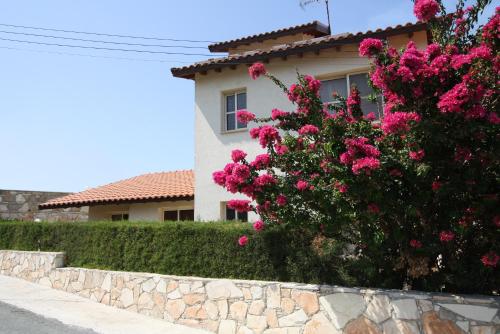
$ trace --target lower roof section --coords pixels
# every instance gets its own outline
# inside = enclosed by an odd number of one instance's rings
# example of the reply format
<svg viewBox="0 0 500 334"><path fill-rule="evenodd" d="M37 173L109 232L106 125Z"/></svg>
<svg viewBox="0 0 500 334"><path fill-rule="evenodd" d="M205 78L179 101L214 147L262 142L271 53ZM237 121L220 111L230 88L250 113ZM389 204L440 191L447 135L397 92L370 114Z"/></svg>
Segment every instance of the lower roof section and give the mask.
<svg viewBox="0 0 500 334"><path fill-rule="evenodd" d="M80 192L56 198L39 205L39 209L46 209L76 207L110 204L155 202L166 201L191 200L194 199L194 172L191 170L151 173L137 176Z"/></svg>

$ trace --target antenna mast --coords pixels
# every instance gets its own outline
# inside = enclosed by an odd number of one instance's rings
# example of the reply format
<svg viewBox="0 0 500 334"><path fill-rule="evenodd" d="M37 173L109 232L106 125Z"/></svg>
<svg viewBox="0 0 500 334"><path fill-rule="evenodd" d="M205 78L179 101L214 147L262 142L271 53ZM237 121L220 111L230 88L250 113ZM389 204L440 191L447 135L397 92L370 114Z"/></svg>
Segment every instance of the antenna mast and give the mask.
<svg viewBox="0 0 500 334"><path fill-rule="evenodd" d="M329 0L325 0L326 9L327 13L328 27L328 31L330 35L332 34L330 18L329 4Z"/></svg>

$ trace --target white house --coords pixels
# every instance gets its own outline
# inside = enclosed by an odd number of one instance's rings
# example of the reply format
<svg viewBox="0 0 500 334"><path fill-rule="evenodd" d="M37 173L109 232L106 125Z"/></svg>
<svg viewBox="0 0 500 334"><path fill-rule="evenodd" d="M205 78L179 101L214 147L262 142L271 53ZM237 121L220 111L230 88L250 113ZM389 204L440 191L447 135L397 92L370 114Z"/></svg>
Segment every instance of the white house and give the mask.
<svg viewBox="0 0 500 334"><path fill-rule="evenodd" d="M423 49L430 41L426 23L410 23L367 32L330 35L328 27L318 22L314 22L210 45L209 50L213 52L226 52L228 56L211 59L180 68L171 68L172 74L176 77L194 80L195 86L195 161L194 171L183 171L146 174L49 201L40 205L41 209L89 206L89 220L197 220L202 221L231 220L254 221L258 217L254 214L239 213L226 207L226 201L238 197L213 183L212 173L223 168L230 160L231 151L236 148L244 149L250 159L263 152L258 143L250 138L247 127L236 120L236 110L246 109L261 117L269 116L273 107L291 111L293 107L282 91L268 79L250 80L247 67L256 62L265 62L267 70L289 85L296 81L296 72L313 75L322 81L321 95L325 102L330 100L333 90L346 97L351 84L356 84L364 97L373 93L367 84L367 75L370 65L366 58L358 57L358 44L367 37L384 39L392 46L399 48L405 46L410 39ZM372 111L381 116L382 100L375 104L363 99L364 111Z"/></svg>
<svg viewBox="0 0 500 334"><path fill-rule="evenodd" d="M194 211L195 219L204 221L215 220L247 219L246 214L238 217L234 210L226 210L226 201L237 197L212 182L212 172L223 168L226 163L230 161L230 152L237 147L248 153L250 159L263 152L258 143L250 138L246 126L237 122L235 112L245 108L260 117L269 116L273 107L291 111L293 107L281 90L269 80L261 79L255 81L249 78L247 67L256 62L265 62L267 70L289 85L296 81L296 71L305 74L310 74L323 81L321 95L327 102L333 91L346 95L351 84L356 84L364 96L370 95L371 91L367 84L367 73L370 66L367 59L359 57L358 50L359 42L368 37L385 39L392 46L399 48L405 46L411 39L421 48L425 47L429 41L427 26L423 23L410 23L362 33L348 33L329 35L327 27L316 21L310 23L210 45L209 49L213 52L227 52L227 57L211 59L180 68L171 68L172 74L176 77L194 80L195 86L195 200ZM381 106L365 100L364 109L372 111L380 115ZM251 214L247 220L255 220L256 216Z"/></svg>

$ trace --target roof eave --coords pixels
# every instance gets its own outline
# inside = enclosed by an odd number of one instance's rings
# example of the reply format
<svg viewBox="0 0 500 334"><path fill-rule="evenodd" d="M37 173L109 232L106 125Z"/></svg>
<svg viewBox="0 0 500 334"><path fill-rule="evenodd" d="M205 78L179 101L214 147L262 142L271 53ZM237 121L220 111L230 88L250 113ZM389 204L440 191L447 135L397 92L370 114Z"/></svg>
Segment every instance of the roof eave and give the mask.
<svg viewBox="0 0 500 334"><path fill-rule="evenodd" d="M109 205L120 204L143 203L160 202L169 201L173 201L194 200L194 195L180 195L178 196L158 196L149 198L135 199L114 199L100 200L78 201L62 203L43 203L38 205L38 210L56 209L69 208L73 208L86 206Z"/></svg>
<svg viewBox="0 0 500 334"><path fill-rule="evenodd" d="M404 26L393 28L389 30L379 30L362 34L357 34L340 39L336 39L329 41L311 45L298 46L288 49L273 51L269 51L258 54L251 55L235 59L230 59L228 58L218 63L207 64L191 68L171 68L171 72L174 77L189 79L194 79L196 73L213 69L221 68L237 64L247 64L260 61L307 52L331 48L336 46L361 42L364 38L384 38L405 33L410 33L425 30L427 30L427 23L417 23L409 26Z"/></svg>
<svg viewBox="0 0 500 334"><path fill-rule="evenodd" d="M227 41L210 44L208 47L211 52L228 52L230 48L238 47L239 46L271 39L275 39L281 37L293 35L300 33L309 33L315 36L315 37L324 36L329 34L329 27L325 25L318 21L314 21L307 24L302 25L286 29L282 29L272 32L259 34Z"/></svg>

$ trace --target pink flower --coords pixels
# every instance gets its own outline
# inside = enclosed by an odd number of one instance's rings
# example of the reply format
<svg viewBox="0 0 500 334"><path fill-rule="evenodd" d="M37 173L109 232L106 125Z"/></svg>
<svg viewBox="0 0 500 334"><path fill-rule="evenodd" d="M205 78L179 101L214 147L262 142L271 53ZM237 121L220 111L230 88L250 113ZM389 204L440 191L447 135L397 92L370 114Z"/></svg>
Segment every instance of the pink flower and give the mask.
<svg viewBox="0 0 500 334"><path fill-rule="evenodd" d="M305 181L301 180L299 180L296 184L296 188L301 191L302 191L306 190L309 186L309 183Z"/></svg>
<svg viewBox="0 0 500 334"><path fill-rule="evenodd" d="M319 130L316 126L308 124L303 126L298 130L298 131L300 135L311 135L316 134L320 131Z"/></svg>
<svg viewBox="0 0 500 334"><path fill-rule="evenodd" d="M258 138L260 133L260 129L262 128L258 127L260 128L254 128L250 129L249 133L251 138L254 139Z"/></svg>
<svg viewBox="0 0 500 334"><path fill-rule="evenodd" d="M416 0L415 2L414 9L414 13L417 18L422 21L428 21L434 18L439 11L440 8L438 3L434 0Z"/></svg>
<svg viewBox="0 0 500 334"><path fill-rule="evenodd" d="M425 156L425 151L422 149L421 149L416 152L412 151L409 152L409 156L412 160L419 161Z"/></svg>
<svg viewBox="0 0 500 334"><path fill-rule="evenodd" d="M367 207L369 212L373 214L378 214L380 211L379 207L374 203L369 203Z"/></svg>
<svg viewBox="0 0 500 334"><path fill-rule="evenodd" d="M413 239L411 240L410 241L410 246L414 248L418 249L422 247L422 243L420 241Z"/></svg>
<svg viewBox="0 0 500 334"><path fill-rule="evenodd" d="M380 166L380 160L373 157L366 157L355 160L352 166L352 170L354 174L358 175L363 169L365 172L365 174L369 175L371 170L375 170L379 168Z"/></svg>
<svg viewBox="0 0 500 334"><path fill-rule="evenodd" d="M493 124L500 124L500 117L496 114L498 113L492 112L488 115L488 121Z"/></svg>
<svg viewBox="0 0 500 334"><path fill-rule="evenodd" d="M500 256L497 255L494 251L490 251L481 258L481 262L482 262L484 266L489 267L496 267L499 260L500 260Z"/></svg>
<svg viewBox="0 0 500 334"><path fill-rule="evenodd" d="M500 216L495 216L493 219L493 224L497 226L498 227L500 227Z"/></svg>
<svg viewBox="0 0 500 334"><path fill-rule="evenodd" d="M255 178L254 183L255 186L261 187L274 184L277 182L274 176L269 174L263 174Z"/></svg>
<svg viewBox="0 0 500 334"><path fill-rule="evenodd" d="M287 197L281 194L276 197L276 202L278 205L279 206L285 206L287 203Z"/></svg>
<svg viewBox="0 0 500 334"><path fill-rule="evenodd" d="M410 128L409 123L411 121L416 122L420 122L420 116L414 112L395 112L393 113L389 113L384 115L382 126L382 130L383 130L385 134L391 134L405 132L409 131Z"/></svg>
<svg viewBox="0 0 500 334"><path fill-rule="evenodd" d="M365 119L369 121L373 121L376 120L376 116L374 112L372 112L368 113L368 114L364 116L364 120Z"/></svg>
<svg viewBox="0 0 500 334"><path fill-rule="evenodd" d="M223 187L226 181L226 173L223 171L215 171L217 172L213 172L212 177L214 182L219 185Z"/></svg>
<svg viewBox="0 0 500 334"><path fill-rule="evenodd" d="M361 98L359 94L359 90L355 88L353 88L350 93L349 96L346 101L348 112L352 115L358 110L361 103Z"/></svg>
<svg viewBox="0 0 500 334"><path fill-rule="evenodd" d="M265 224L264 223L262 220L257 220L253 225L253 229L258 232L264 229Z"/></svg>
<svg viewBox="0 0 500 334"><path fill-rule="evenodd" d="M248 200L241 200L235 199L227 202L227 206L230 208L235 210L239 212L246 212L251 211L250 201Z"/></svg>
<svg viewBox="0 0 500 334"><path fill-rule="evenodd" d="M441 242L448 242L452 241L455 237L455 234L451 231L441 231L439 237Z"/></svg>
<svg viewBox="0 0 500 334"><path fill-rule="evenodd" d="M240 246L245 246L248 242L248 237L245 235L241 236L238 240L239 247Z"/></svg>
<svg viewBox="0 0 500 334"><path fill-rule="evenodd" d="M275 148L276 154L281 155L283 155L289 152L289 150L287 146L286 145L276 144L274 148Z"/></svg>
<svg viewBox="0 0 500 334"><path fill-rule="evenodd" d="M281 138L279 134L277 129L274 127L269 125L265 125L260 128L259 135L258 134L260 145L264 148L265 148L270 144L281 141Z"/></svg>
<svg viewBox="0 0 500 334"><path fill-rule="evenodd" d="M240 110L236 112L237 119L240 123L247 124L252 121L256 118L255 114L252 113L245 110Z"/></svg>
<svg viewBox="0 0 500 334"><path fill-rule="evenodd" d="M433 181L432 186L432 190L436 192L437 191L441 188L442 185L441 182L440 182L436 180L437 181Z"/></svg>
<svg viewBox="0 0 500 334"><path fill-rule="evenodd" d="M235 163L240 161L244 159L247 155L244 151L237 149L236 149L232 151L231 156L232 159Z"/></svg>
<svg viewBox="0 0 500 334"><path fill-rule="evenodd" d="M359 51L359 55L363 57L368 56L368 57L372 57L379 54L382 50L384 46L383 42L379 39L367 38L360 43Z"/></svg>
<svg viewBox="0 0 500 334"><path fill-rule="evenodd" d="M348 191L348 187L347 185L342 183L338 181L336 181L335 184L335 188L341 193L346 193Z"/></svg>
<svg viewBox="0 0 500 334"><path fill-rule="evenodd" d="M267 73L264 64L257 62L259 63L254 63L253 65L249 67L248 71L250 76L253 80L257 79L258 77Z"/></svg>
<svg viewBox="0 0 500 334"><path fill-rule="evenodd" d="M274 120L285 117L285 116L289 115L289 113L281 110L279 109L273 109L271 113L271 117L273 121Z"/></svg>
<svg viewBox="0 0 500 334"><path fill-rule="evenodd" d="M304 77L305 82L306 81L308 85L308 89L312 92L317 95L319 91L321 85L321 81L320 81L316 79L313 76L307 75L305 76Z"/></svg>
<svg viewBox="0 0 500 334"><path fill-rule="evenodd" d="M257 155L254 161L250 163L251 166L256 169L263 169L269 166L270 160L270 158L268 154L266 153L264 154Z"/></svg>
<svg viewBox="0 0 500 334"><path fill-rule="evenodd" d="M250 168L246 165L241 164L237 164L234 168L232 174L232 176L236 177L238 181L238 182L242 183L246 181L249 178L250 174Z"/></svg>

